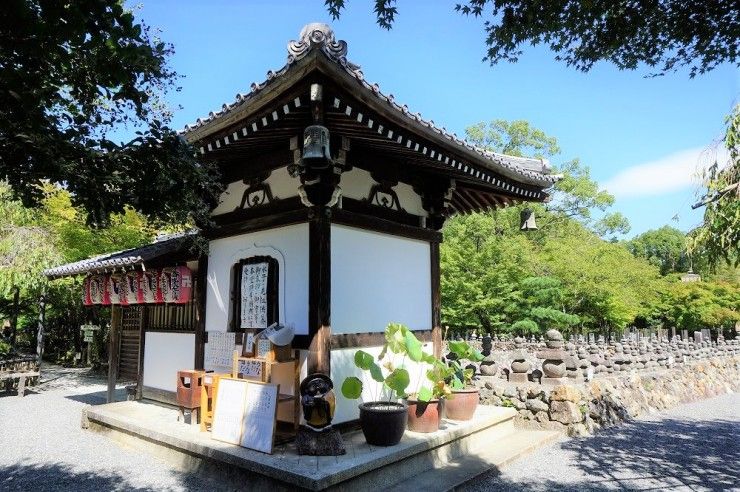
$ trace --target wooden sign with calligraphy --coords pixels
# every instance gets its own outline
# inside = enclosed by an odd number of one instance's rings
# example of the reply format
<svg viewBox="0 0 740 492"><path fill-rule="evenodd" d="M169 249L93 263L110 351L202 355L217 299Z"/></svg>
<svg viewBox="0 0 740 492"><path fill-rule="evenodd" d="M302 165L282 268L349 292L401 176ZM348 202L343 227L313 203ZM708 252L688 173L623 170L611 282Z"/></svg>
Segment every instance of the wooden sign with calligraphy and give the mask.
<svg viewBox="0 0 740 492"><path fill-rule="evenodd" d="M236 264L234 271L234 318L237 329L253 329L260 330L266 328L279 319L278 306L279 306L278 297L279 288L278 283L278 272L279 264L276 258L268 256L254 256L242 260Z"/></svg>
<svg viewBox="0 0 740 492"><path fill-rule="evenodd" d="M277 409L279 390L279 385L262 383L249 382L247 386L245 415L242 428L240 446L271 454L273 450L274 436L277 418Z"/></svg>

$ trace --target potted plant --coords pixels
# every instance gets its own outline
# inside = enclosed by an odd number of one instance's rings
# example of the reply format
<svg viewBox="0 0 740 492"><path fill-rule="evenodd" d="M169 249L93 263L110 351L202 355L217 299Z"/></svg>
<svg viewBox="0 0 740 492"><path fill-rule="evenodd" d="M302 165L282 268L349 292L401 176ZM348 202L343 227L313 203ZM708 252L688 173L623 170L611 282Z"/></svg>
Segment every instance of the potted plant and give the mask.
<svg viewBox="0 0 740 492"><path fill-rule="evenodd" d="M407 423L408 416L406 404L392 400L404 398L409 381L409 373L404 367L395 368L390 362L381 367L375 361L372 355L362 350L358 350L354 356L354 363L360 369L368 372L371 378L375 383L373 390L373 401L359 403L360 423L363 433L368 444L380 446L391 446L397 444L403 436ZM350 376L344 379L341 389L343 396L349 399L361 399L364 386L362 380L354 376ZM385 389L388 398L382 400L382 393Z"/></svg>
<svg viewBox="0 0 740 492"><path fill-rule="evenodd" d="M452 395L451 389L447 382L452 372L449 367L429 354L425 354L422 363L431 366L425 373L427 386L421 386L423 379L419 380L419 389L407 397L406 402L408 406L408 429L415 432L428 433L438 431L445 407Z"/></svg>
<svg viewBox="0 0 740 492"><path fill-rule="evenodd" d="M445 417L454 420L471 420L479 402L479 389L473 386L472 381L474 374L474 368L463 368L460 361L465 360L476 362L483 360L483 355L477 350L464 341L449 341L448 346L450 352L456 356L447 361L452 371L450 383L452 396L445 404Z"/></svg>
<svg viewBox="0 0 740 492"><path fill-rule="evenodd" d="M402 354L404 358L414 362L418 365L419 375L416 390L408 394L405 401L408 407L408 429L415 432L429 433L439 429L443 412L445 399L451 395L451 390L447 382L452 374L450 368L432 355L423 351L422 344L408 327L401 324L388 324L385 334L386 343L380 357L381 359L389 349L393 354Z"/></svg>

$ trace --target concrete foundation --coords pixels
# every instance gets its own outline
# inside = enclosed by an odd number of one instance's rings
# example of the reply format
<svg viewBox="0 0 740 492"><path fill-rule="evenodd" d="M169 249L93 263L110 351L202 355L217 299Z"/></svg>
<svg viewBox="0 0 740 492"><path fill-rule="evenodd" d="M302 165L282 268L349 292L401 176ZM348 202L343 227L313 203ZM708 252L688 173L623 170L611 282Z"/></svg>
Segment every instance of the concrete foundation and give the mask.
<svg viewBox="0 0 740 492"><path fill-rule="evenodd" d="M558 436L554 432L516 430L512 422L517 412L512 408L479 407L472 421L443 421L441 430L430 434L406 432L400 444L388 448L369 446L360 431L347 432L342 435L348 453L343 456L298 456L293 443L277 445L274 454L270 455L213 440L208 433L202 433L177 420L177 410L159 405L127 401L87 408L83 417L83 426L106 435L125 446L150 453L185 471L211 474L226 485L241 488L248 482L250 490L320 490L351 487L353 491L380 490L401 486L404 482L439 470L440 474L452 462L460 460L456 474L447 477L451 487L534 449Z"/></svg>

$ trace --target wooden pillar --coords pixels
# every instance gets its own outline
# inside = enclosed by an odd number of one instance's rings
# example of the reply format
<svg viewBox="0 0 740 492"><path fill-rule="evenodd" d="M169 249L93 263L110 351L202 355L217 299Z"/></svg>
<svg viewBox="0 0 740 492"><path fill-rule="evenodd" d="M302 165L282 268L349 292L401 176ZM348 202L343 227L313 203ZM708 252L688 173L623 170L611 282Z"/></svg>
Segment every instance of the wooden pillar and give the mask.
<svg viewBox="0 0 740 492"><path fill-rule="evenodd" d="M310 341L307 364L308 374L319 373L330 375L331 339L330 310L331 280L331 234L330 223L331 209L324 207L315 207L316 213L309 223L309 311L308 316Z"/></svg>
<svg viewBox="0 0 740 492"><path fill-rule="evenodd" d="M13 298L13 309L10 323L11 331L10 338L10 342L11 348L15 348L17 331L17 321L20 307L19 302L19 298L20 290L18 286L14 286L13 289L14 293Z"/></svg>
<svg viewBox="0 0 740 492"><path fill-rule="evenodd" d="M46 291L45 288L39 298L39 311L37 333L37 345L36 349L39 368L40 369L42 364L42 360L44 345L45 316L46 298Z"/></svg>
<svg viewBox="0 0 740 492"><path fill-rule="evenodd" d="M107 397L106 401L110 403L115 401L115 390L118 373L120 334L122 318L122 310L121 306L111 305L111 321L109 337L109 345L108 350L109 354L108 361L108 374Z"/></svg>
<svg viewBox="0 0 740 492"><path fill-rule="evenodd" d="M198 262L198 269L195 295L196 311L195 344L194 369L203 371L204 367L205 338L206 338L205 313L207 290L208 255L200 255Z"/></svg>
<svg viewBox="0 0 740 492"><path fill-rule="evenodd" d="M143 388L144 366L145 347L146 335L146 327L148 326L149 312L148 305L145 304L140 306L141 312L140 319L139 334L140 338L139 343L138 366L136 394L136 399L139 400L143 398Z"/></svg>
<svg viewBox="0 0 740 492"><path fill-rule="evenodd" d="M432 331L433 353L435 357L439 358L442 354L441 312L440 272L440 243L433 240L430 244L431 289L432 325Z"/></svg>

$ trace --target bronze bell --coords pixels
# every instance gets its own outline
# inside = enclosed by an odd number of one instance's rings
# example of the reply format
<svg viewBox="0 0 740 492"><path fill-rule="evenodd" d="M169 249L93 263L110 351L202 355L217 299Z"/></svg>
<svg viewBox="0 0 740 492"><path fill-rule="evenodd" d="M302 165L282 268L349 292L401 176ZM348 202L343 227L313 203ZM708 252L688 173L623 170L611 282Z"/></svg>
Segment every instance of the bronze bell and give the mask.
<svg viewBox="0 0 740 492"><path fill-rule="evenodd" d="M329 132L326 127L319 125L313 125L306 127L304 133L304 140L302 157L303 165L308 168L312 168L319 169L328 167L331 161L330 152Z"/></svg>
<svg viewBox="0 0 740 492"><path fill-rule="evenodd" d="M539 229L536 224L534 212L530 208L526 208L521 211L520 220L520 230L525 231L531 231Z"/></svg>

